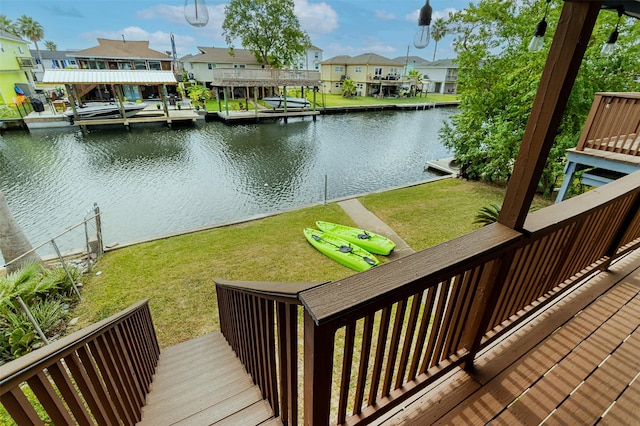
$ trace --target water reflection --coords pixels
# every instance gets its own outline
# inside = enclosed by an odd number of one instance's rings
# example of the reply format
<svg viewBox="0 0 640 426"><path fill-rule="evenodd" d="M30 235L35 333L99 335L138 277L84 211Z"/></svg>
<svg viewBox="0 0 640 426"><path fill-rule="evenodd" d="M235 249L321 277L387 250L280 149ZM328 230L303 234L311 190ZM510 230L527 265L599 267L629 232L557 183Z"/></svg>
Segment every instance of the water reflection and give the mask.
<svg viewBox="0 0 640 426"><path fill-rule="evenodd" d="M278 122L241 126L227 126L220 123L202 123L194 128L170 129L159 127L93 131L89 134L67 130L34 133L10 132L0 136L0 185L16 218L31 241L36 245L79 221L95 201L102 209L105 241L122 243L322 201L326 174L328 182L328 199L335 198L421 181L432 176L423 170L427 160L450 155L438 141L437 133L443 123L455 110L437 109L431 111L409 112L384 112L323 116L315 122L308 119L282 123Z"/></svg>

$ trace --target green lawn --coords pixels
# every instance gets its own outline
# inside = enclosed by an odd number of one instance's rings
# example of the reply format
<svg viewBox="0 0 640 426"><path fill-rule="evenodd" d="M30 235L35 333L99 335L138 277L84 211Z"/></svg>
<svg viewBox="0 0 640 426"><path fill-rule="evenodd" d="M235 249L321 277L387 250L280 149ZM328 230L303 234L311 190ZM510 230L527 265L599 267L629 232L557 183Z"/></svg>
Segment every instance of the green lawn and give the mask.
<svg viewBox="0 0 640 426"><path fill-rule="evenodd" d="M85 282L82 301L73 314L80 317L79 325L84 326L109 316L139 300L148 298L161 347L166 347L218 329L219 325L214 282L215 276L233 280L293 281L334 281L356 273L322 255L308 244L302 233L302 228L313 226L316 220L320 220L355 225L335 202L297 210L258 220L135 245L108 252ZM369 195L360 199L363 204L385 221L415 249L423 249L479 228L471 222L480 206L502 201L503 188L455 179L446 179L408 188Z"/></svg>
<svg viewBox="0 0 640 426"><path fill-rule="evenodd" d="M323 94L319 91L316 95L316 107L321 108L324 99L327 107L350 106L380 105L385 104L417 104L437 102L450 102L458 100L457 95L429 93L428 95L404 98L378 98L361 96L357 96L350 98L346 98L340 95L328 94ZM218 111L219 108L217 99L209 99L206 103L206 107L207 111ZM244 99L235 99L237 100L228 99L229 109L238 111L241 101L244 105ZM313 104L313 93L307 92L305 97ZM253 99L250 99L250 103L249 110L254 110ZM290 96L300 96L300 93L289 93ZM221 101L221 106L224 111L224 101ZM264 107L266 104L259 100Z"/></svg>

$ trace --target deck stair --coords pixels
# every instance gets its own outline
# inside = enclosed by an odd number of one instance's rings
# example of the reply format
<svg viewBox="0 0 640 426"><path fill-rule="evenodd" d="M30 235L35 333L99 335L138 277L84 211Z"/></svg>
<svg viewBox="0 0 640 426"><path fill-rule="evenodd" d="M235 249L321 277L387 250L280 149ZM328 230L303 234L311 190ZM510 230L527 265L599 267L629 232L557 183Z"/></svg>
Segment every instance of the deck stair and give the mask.
<svg viewBox="0 0 640 426"><path fill-rule="evenodd" d="M259 389L254 383L220 332L214 332L162 350L147 402L143 410L142 420L139 425L268 425L282 425L280 421L274 418L273 410L263 398Z"/></svg>

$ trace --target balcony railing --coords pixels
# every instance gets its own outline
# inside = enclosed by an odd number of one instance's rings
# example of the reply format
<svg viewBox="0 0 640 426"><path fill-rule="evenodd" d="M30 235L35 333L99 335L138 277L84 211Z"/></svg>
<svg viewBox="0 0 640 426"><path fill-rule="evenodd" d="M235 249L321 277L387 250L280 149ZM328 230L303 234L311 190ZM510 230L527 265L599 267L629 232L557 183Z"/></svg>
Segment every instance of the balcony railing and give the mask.
<svg viewBox="0 0 640 426"><path fill-rule="evenodd" d="M265 86L263 85L278 86L285 86L302 85L317 86L320 82L320 71L298 70L268 69L223 68L212 69L210 74L213 84L222 86L233 85Z"/></svg>
<svg viewBox="0 0 640 426"><path fill-rule="evenodd" d="M597 93L576 149L582 152L585 148L631 155L640 156L640 93Z"/></svg>
<svg viewBox="0 0 640 426"><path fill-rule="evenodd" d="M33 68L35 67L35 63L32 57L16 57L16 59L20 68Z"/></svg>
<svg viewBox="0 0 640 426"><path fill-rule="evenodd" d="M288 293L285 306L276 291L258 291L252 287L222 285L218 290L221 324L226 336L258 383L276 411L280 405L284 424L296 424L298 407L301 403L296 391L297 383L290 381L301 375L304 383L304 422L311 424L355 424L371 422L456 367L471 364L478 351L596 271L607 268L611 261L640 245L640 174L636 173L604 187L530 214L521 233L499 224L490 225L465 236L336 282L317 286L300 292L298 296L304 306L304 372L295 369L302 332L297 333L295 301ZM276 338L275 330L287 334Z"/></svg>

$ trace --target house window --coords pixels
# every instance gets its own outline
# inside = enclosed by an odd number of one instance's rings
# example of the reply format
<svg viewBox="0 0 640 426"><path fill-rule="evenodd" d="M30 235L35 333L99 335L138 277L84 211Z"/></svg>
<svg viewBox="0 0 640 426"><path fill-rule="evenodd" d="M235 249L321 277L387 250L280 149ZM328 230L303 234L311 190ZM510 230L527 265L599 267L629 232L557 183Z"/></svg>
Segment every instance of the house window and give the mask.
<svg viewBox="0 0 640 426"><path fill-rule="evenodd" d="M357 89L362 90L364 88L364 84L362 83L357 83L356 85Z"/></svg>
<svg viewBox="0 0 640 426"><path fill-rule="evenodd" d="M21 46L17 46L18 48L18 50L20 54L24 54L24 51L22 47Z"/></svg>
<svg viewBox="0 0 640 426"><path fill-rule="evenodd" d="M213 69L214 68L214 64L210 63L208 63L207 66L209 70Z"/></svg>
<svg viewBox="0 0 640 426"><path fill-rule="evenodd" d="M355 68L355 72L357 73L361 73L362 71L362 67L360 66L356 66Z"/></svg>
<svg viewBox="0 0 640 426"><path fill-rule="evenodd" d="M0 51L3 53L5 53L5 50L2 44L0 44Z"/></svg>
<svg viewBox="0 0 640 426"><path fill-rule="evenodd" d="M314 52L314 58L317 59L319 58L319 54L318 52Z"/></svg>
<svg viewBox="0 0 640 426"><path fill-rule="evenodd" d="M41 65L41 62L39 58L36 58L36 64Z"/></svg>
<svg viewBox="0 0 640 426"><path fill-rule="evenodd" d="M336 82L334 86L336 88L340 88L342 84L341 82Z"/></svg>
<svg viewBox="0 0 640 426"><path fill-rule="evenodd" d="M335 66L334 69L334 71L338 73L342 73L344 71L344 67L342 66Z"/></svg>
<svg viewBox="0 0 640 426"><path fill-rule="evenodd" d="M132 63L127 61L128 62L118 62L118 69L123 70L132 70L133 68Z"/></svg>
<svg viewBox="0 0 640 426"><path fill-rule="evenodd" d="M234 64L234 68L239 68L243 69L247 67L246 66L245 64Z"/></svg>
<svg viewBox="0 0 640 426"><path fill-rule="evenodd" d="M149 61L149 69L152 70L162 70L161 65L159 61Z"/></svg>
<svg viewBox="0 0 640 426"><path fill-rule="evenodd" d="M147 68L146 61L135 61L134 64L136 70L146 70Z"/></svg>
<svg viewBox="0 0 640 426"><path fill-rule="evenodd" d="M314 66L315 70L319 70L319 64L317 63L316 62Z"/></svg>
<svg viewBox="0 0 640 426"><path fill-rule="evenodd" d="M374 70L374 75L379 76L383 75L382 74L382 69L383 71L382 67L375 67Z"/></svg>

